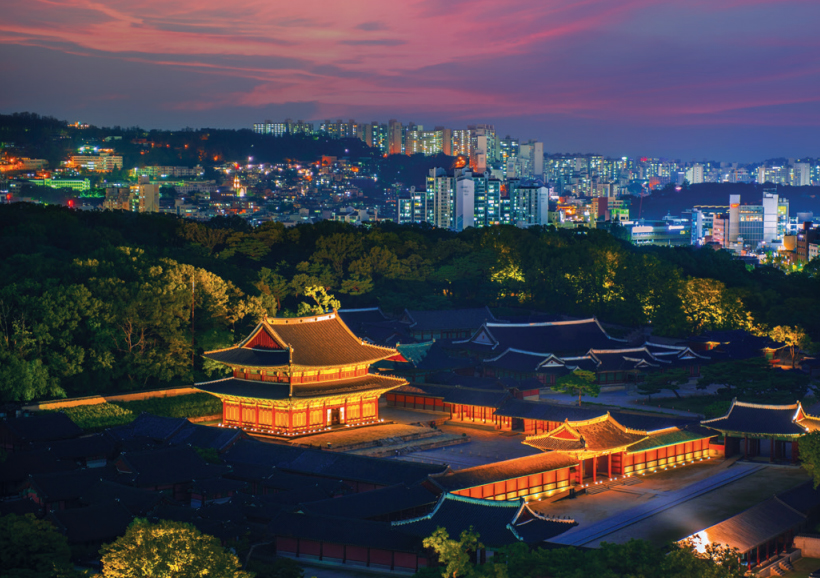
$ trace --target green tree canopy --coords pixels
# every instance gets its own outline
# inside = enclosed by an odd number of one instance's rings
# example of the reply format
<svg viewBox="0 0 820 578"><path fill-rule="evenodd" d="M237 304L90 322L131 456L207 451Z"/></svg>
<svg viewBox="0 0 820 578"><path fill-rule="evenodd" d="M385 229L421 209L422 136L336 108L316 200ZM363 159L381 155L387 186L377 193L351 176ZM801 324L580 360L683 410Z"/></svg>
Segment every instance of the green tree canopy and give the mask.
<svg viewBox="0 0 820 578"><path fill-rule="evenodd" d="M586 396L597 397L600 392L600 386L597 382L596 374L590 371L577 369L557 379L553 389L560 392L578 396L578 405L581 406L581 400L582 396Z"/></svg>
<svg viewBox="0 0 820 578"><path fill-rule="evenodd" d="M71 553L65 537L57 531L51 523L36 519L31 513L24 516L9 514L0 518L0 575L9 578L52 578L56 577L73 578L83 576L79 572L75 572L70 561Z"/></svg>
<svg viewBox="0 0 820 578"><path fill-rule="evenodd" d="M646 374L644 380L638 383L637 389L640 394L647 395L651 400L651 395L659 393L664 390L672 391L676 397L681 398L678 392L679 386L687 382L690 376L688 371L683 368L676 368L665 371L656 370Z"/></svg>
<svg viewBox="0 0 820 578"><path fill-rule="evenodd" d="M153 578L159 576L166 578L252 578L251 574L243 571L236 556L224 549L216 538L202 533L192 525L180 522L163 521L153 524L144 519L136 519L129 527L125 535L101 549L102 575L106 578Z"/></svg>

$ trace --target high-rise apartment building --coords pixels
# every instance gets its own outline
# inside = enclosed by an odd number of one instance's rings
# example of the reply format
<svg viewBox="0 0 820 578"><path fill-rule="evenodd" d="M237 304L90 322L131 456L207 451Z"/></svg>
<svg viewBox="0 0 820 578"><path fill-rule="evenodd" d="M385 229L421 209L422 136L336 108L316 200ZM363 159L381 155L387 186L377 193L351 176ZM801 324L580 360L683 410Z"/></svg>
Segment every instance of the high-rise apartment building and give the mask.
<svg viewBox="0 0 820 578"><path fill-rule="evenodd" d="M268 120L262 123L256 123L252 126L255 133L276 136L283 136L291 134L302 134L309 135L314 133L313 124L300 119L295 122L291 119L286 119L280 122L275 122Z"/></svg>
<svg viewBox="0 0 820 578"><path fill-rule="evenodd" d="M453 213L453 202L455 194L455 177L450 175L442 168L434 168L429 171L426 182L427 222L436 227L447 228L452 227Z"/></svg>
<svg viewBox="0 0 820 578"><path fill-rule="evenodd" d="M155 183L151 184L148 177L143 176L139 178L138 184L131 186L131 193L135 201L137 210L142 213L149 212L159 212L160 208L159 184Z"/></svg>

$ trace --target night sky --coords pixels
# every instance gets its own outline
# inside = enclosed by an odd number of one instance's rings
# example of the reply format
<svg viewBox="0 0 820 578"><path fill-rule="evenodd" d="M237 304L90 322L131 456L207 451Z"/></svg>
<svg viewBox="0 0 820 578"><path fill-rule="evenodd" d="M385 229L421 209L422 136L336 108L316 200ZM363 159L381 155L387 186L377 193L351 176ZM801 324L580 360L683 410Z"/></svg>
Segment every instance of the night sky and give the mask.
<svg viewBox="0 0 820 578"><path fill-rule="evenodd" d="M750 161L774 157L820 156L820 1L682 0L667 1L533 0L421 0L250 1L180 0L13 0L4 3L0 25L0 112L28 111L101 125L139 125L152 128L210 127L245 128L262 120L348 118L458 127L483 122L495 124L498 134L542 139L548 152L597 152L603 154Z"/></svg>

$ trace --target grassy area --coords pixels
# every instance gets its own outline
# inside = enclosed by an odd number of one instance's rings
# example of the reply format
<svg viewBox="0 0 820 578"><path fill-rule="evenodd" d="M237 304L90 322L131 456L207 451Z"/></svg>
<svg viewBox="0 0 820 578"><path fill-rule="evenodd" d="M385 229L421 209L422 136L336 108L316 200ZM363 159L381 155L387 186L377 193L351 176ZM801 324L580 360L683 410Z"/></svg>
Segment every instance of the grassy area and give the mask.
<svg viewBox="0 0 820 578"><path fill-rule="evenodd" d="M130 423L144 411L158 416L184 418L205 416L220 413L222 408L220 400L206 393L197 393L188 395L124 402L115 402L65 408L56 411L61 411L65 413L78 425L86 431L100 431L108 428Z"/></svg>
<svg viewBox="0 0 820 578"><path fill-rule="evenodd" d="M795 571L794 573L785 574L789 578L808 578L810 573L820 569L820 559L816 558L801 558L793 564Z"/></svg>

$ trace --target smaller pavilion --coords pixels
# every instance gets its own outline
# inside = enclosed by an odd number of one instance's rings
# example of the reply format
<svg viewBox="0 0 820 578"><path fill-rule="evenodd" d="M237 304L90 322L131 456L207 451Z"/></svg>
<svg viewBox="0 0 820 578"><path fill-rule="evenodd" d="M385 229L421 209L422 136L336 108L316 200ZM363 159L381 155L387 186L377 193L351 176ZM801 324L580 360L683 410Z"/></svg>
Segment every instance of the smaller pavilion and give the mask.
<svg viewBox="0 0 820 578"><path fill-rule="evenodd" d="M768 455L770 461L789 460L795 464L799 458L798 444L799 438L811 431L820 428L820 419L806 413L799 401L788 405L771 405L740 402L735 397L727 414L718 418L701 421L702 425L720 432L724 437L726 458L742 452L744 459Z"/></svg>
<svg viewBox="0 0 820 578"><path fill-rule="evenodd" d="M653 430L634 429L622 425L608 412L603 415L589 419L565 422L554 429L525 438L523 443L546 452L556 452L570 456L579 462L575 475L577 484L583 485L585 479L590 478L595 484L600 476L608 478L636 475L703 459L708 459L710 439L715 437L715 433L703 427L686 425L681 427L674 426Z"/></svg>
<svg viewBox="0 0 820 578"><path fill-rule="evenodd" d="M578 485L582 484L585 477L585 471L590 472L594 484L600 472L610 478L622 471L622 457L629 447L647 438L646 434L630 430L613 419L608 412L602 416L586 420L573 422L566 421L557 428L542 434L526 438L523 443L543 451L554 451L570 455L580 463L576 471Z"/></svg>

